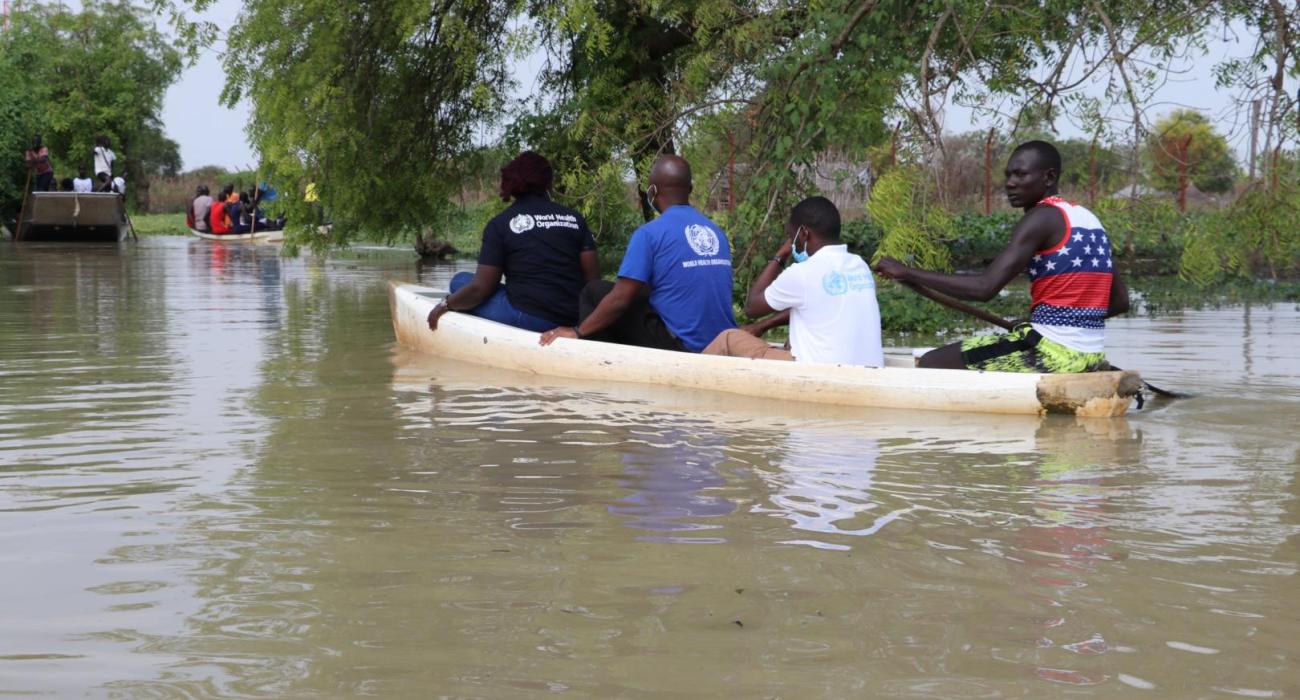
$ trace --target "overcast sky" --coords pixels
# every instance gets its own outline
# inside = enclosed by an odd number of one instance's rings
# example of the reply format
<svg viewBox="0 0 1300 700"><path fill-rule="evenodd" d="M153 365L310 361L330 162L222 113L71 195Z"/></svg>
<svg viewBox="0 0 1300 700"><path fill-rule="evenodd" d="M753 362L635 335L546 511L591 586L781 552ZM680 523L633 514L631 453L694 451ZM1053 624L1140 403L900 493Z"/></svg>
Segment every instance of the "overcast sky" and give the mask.
<svg viewBox="0 0 1300 700"><path fill-rule="evenodd" d="M220 106L218 98L224 81L219 54L225 47L223 41L205 51L198 62L184 72L179 82L168 89L162 117L168 134L179 143L184 168L188 170L205 165L215 165L231 168L254 167L258 160L247 142L244 130L250 114L247 103L230 110ZM1232 93L1216 89L1213 68L1223 57L1247 55L1251 48L1251 38L1241 33L1226 32L1212 40L1209 57L1188 63L1185 72L1171 77L1150 107L1153 119L1180 107L1199 109L1215 121L1220 131L1228 134L1234 148L1243 158L1248 148L1248 136L1243 124L1236 123L1238 115L1232 104ZM969 111L958 107L946 109L945 128L954 132L988 128L986 123L973 117ZM228 28L241 7L239 0L218 0L203 18ZM541 61L538 55L522 63L517 74L524 91L532 91ZM1057 125L1063 136L1079 135L1078 127L1062 119ZM1098 84L1091 91L1099 94L1103 88Z"/></svg>

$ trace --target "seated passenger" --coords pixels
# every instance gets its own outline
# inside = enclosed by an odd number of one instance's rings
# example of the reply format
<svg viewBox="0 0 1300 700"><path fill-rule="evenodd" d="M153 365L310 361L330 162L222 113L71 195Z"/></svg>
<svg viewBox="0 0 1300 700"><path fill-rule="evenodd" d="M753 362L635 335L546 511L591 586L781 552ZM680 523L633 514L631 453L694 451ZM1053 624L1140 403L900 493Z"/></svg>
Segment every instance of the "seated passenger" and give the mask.
<svg viewBox="0 0 1300 700"><path fill-rule="evenodd" d="M60 182L60 186L59 191L66 192L73 192L75 191L73 178L63 178Z"/></svg>
<svg viewBox="0 0 1300 700"><path fill-rule="evenodd" d="M558 337L587 338L662 349L699 352L722 331L735 326L731 295L733 284L730 247L724 231L688 203L692 187L690 167L680 156L664 155L652 167L646 195L649 206L663 215L639 227L632 235L615 283L597 279L587 285L580 296L579 325L557 327L541 335L540 344L549 345Z"/></svg>
<svg viewBox="0 0 1300 700"><path fill-rule="evenodd" d="M103 193L112 192L112 183L107 172L102 171L97 173L96 177L97 181L94 188L94 191Z"/></svg>
<svg viewBox="0 0 1300 700"><path fill-rule="evenodd" d="M436 331L439 318L449 310L457 310L524 329L538 332L560 325L572 325L578 322L578 296L585 283L599 277L599 266L594 239L581 213L552 202L547 195L553 182L553 167L543 156L527 150L501 168L501 199L514 202L485 226L476 273L460 272L451 279L448 295L427 315L429 328ZM500 283L504 274L507 284Z"/></svg>
<svg viewBox="0 0 1300 700"><path fill-rule="evenodd" d="M231 233L231 229L230 220L225 210L226 200L219 195L211 204L208 209L208 223L211 233L219 235L223 235Z"/></svg>
<svg viewBox="0 0 1300 700"><path fill-rule="evenodd" d="M73 180L73 191L80 193L89 193L93 191L93 180L87 176L85 167L80 167L78 173L78 177Z"/></svg>
<svg viewBox="0 0 1300 700"><path fill-rule="evenodd" d="M237 192L232 192L227 200L225 208L225 214L230 223L229 233L236 234L245 234L249 232L249 225L246 218L246 213L244 204L242 200L242 194Z"/></svg>
<svg viewBox="0 0 1300 700"><path fill-rule="evenodd" d="M800 202L792 210L786 226L787 238L754 281L747 295L745 313L754 317L789 309L790 350L777 349L743 329L723 330L703 352L709 354L818 363L883 366L880 317L871 269L860 256L850 253L840 239L840 214L832 202L824 197L811 197ZM781 271L783 263L793 254L795 264Z"/></svg>
<svg viewBox="0 0 1300 700"><path fill-rule="evenodd" d="M196 189L196 197L192 200L187 213L187 224L196 231L206 232L210 231L207 219L209 210L213 202L208 185L199 185Z"/></svg>

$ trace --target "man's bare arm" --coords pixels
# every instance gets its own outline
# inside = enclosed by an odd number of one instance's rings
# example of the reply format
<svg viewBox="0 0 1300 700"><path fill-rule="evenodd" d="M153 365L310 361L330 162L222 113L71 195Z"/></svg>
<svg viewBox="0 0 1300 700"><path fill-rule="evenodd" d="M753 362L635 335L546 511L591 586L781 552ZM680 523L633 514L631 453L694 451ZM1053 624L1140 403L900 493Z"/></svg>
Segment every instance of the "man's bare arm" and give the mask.
<svg viewBox="0 0 1300 700"><path fill-rule="evenodd" d="M1105 318L1109 318L1129 312L1130 307L1130 303L1128 291L1118 271L1115 271L1112 276L1112 282L1110 292L1109 307Z"/></svg>
<svg viewBox="0 0 1300 700"><path fill-rule="evenodd" d="M577 338L596 334L610 326L618 320L637 297L644 285L642 282L623 277L619 277L614 287L600 302L588 317L577 326L571 327L560 327L544 332L538 341L542 346L549 345L558 337Z"/></svg>
<svg viewBox="0 0 1300 700"><path fill-rule="evenodd" d="M496 291L503 274L502 268L480 264L477 268L474 277L466 286L447 296L428 314L427 323L431 330L436 330L438 322L442 315L453 309L461 311L475 308L484 302Z"/></svg>
<svg viewBox="0 0 1300 700"><path fill-rule="evenodd" d="M1039 207L1026 214L1013 230L1010 242L982 273L971 275L950 275L911 268L891 258L883 258L877 263L876 272L891 279L918 284L959 299L978 301L990 300L1018 275L1022 273L1036 252L1050 247L1060 240L1064 233L1064 218L1054 207Z"/></svg>
<svg viewBox="0 0 1300 700"><path fill-rule="evenodd" d="M580 251L579 261L583 276L584 281L588 282L600 278L600 268L597 250Z"/></svg>

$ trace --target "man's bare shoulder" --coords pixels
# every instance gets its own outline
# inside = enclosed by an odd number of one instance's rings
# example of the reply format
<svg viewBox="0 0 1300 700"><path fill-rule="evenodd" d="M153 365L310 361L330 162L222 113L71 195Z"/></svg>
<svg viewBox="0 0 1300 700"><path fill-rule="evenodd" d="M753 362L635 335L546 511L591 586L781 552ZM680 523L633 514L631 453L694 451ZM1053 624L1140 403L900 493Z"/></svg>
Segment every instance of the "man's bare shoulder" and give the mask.
<svg viewBox="0 0 1300 700"><path fill-rule="evenodd" d="M1065 220L1061 212L1054 207L1040 205L1029 210L1014 228L1011 239L1027 239L1043 247L1056 242L1064 232Z"/></svg>

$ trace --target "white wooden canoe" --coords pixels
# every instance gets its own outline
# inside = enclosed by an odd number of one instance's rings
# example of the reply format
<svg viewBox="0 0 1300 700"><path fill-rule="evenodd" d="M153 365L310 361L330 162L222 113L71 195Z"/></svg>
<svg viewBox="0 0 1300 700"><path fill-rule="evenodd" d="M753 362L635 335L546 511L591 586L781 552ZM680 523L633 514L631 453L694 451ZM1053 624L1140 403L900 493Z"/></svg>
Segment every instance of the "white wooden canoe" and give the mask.
<svg viewBox="0 0 1300 700"><path fill-rule="evenodd" d="M792 401L887 408L1010 414L1068 413L1083 416L1122 416L1141 387L1141 378L1133 371L1053 375L912 368L909 359L891 358L884 369L711 356L562 338L546 348L538 344L539 334L455 312L442 316L436 333L427 327L426 316L446 291L393 281L389 286L390 305L397 342L420 352L477 364L558 377L655 384L736 394L772 401Z"/></svg>
<svg viewBox="0 0 1300 700"><path fill-rule="evenodd" d="M282 230L266 231L256 231L252 233L240 234L216 234L204 232L191 228L189 230L192 235L204 240L226 242L238 241L267 242L278 242L283 240L284 234Z"/></svg>
<svg viewBox="0 0 1300 700"><path fill-rule="evenodd" d="M113 193L33 192L28 199L23 221L14 232L18 241L126 241L130 229L126 216L123 196Z"/></svg>

